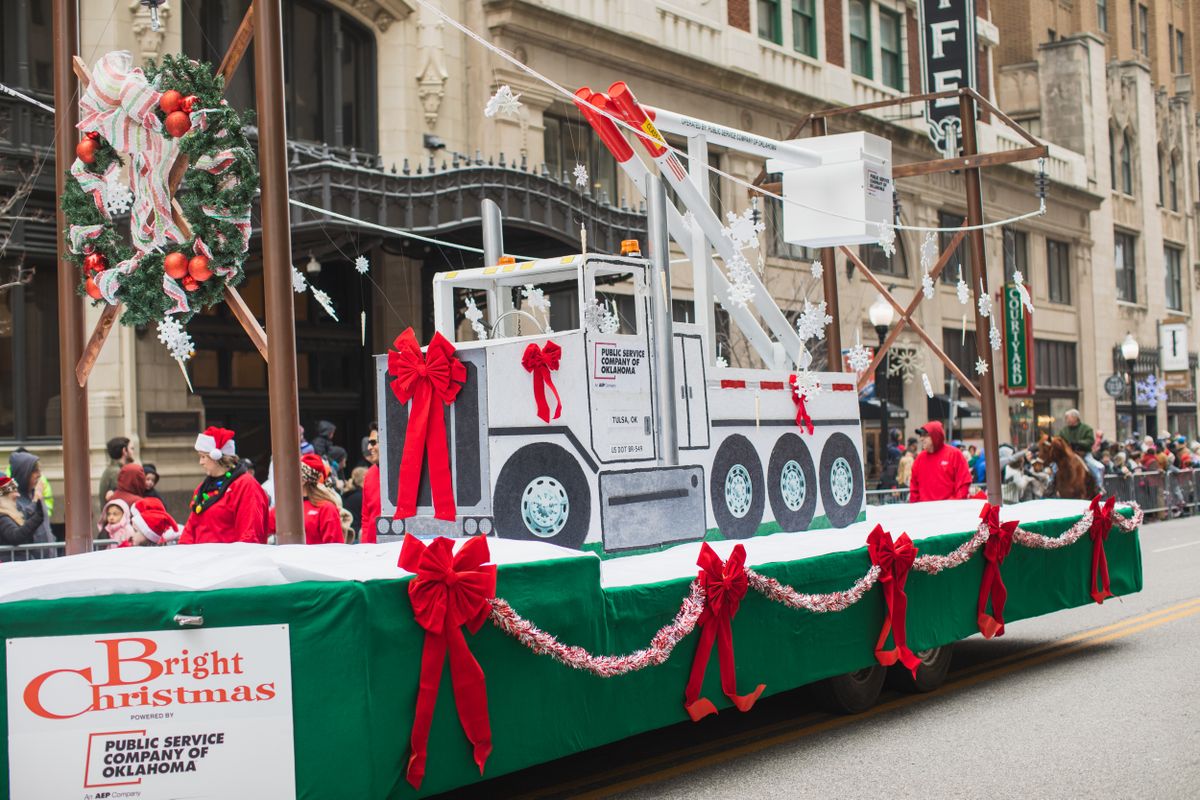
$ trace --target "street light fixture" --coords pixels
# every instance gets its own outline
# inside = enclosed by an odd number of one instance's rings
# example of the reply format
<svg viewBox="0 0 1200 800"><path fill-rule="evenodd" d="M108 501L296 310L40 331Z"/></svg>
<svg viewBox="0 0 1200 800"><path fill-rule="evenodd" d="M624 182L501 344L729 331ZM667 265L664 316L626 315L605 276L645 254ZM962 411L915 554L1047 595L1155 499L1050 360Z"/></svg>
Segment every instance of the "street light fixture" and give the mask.
<svg viewBox="0 0 1200 800"><path fill-rule="evenodd" d="M887 466L889 439L888 376L889 366L889 354L885 352L879 368L882 372L877 371L876 382L877 392L880 402L880 417L881 433L880 448L882 452L881 465L885 470ZM894 317L894 308L880 295L868 309L868 317L879 338L879 344L882 349Z"/></svg>
<svg viewBox="0 0 1200 800"><path fill-rule="evenodd" d="M1128 370L1130 395L1132 407L1131 437L1136 437L1137 433L1138 413L1138 405L1136 383L1136 364L1140 349L1138 343L1128 331L1126 336L1120 346L1122 356L1126 362Z"/></svg>

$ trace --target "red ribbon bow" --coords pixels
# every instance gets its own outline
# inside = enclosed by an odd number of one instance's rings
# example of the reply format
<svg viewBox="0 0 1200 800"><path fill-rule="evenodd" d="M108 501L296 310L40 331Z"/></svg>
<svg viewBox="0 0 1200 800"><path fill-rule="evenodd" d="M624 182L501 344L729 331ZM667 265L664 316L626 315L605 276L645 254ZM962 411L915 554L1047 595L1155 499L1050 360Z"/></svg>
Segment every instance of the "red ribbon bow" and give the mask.
<svg viewBox="0 0 1200 800"><path fill-rule="evenodd" d="M388 353L388 371L394 378L390 386L401 404L411 401L399 474L395 519L405 519L416 515L416 500L424 457L428 453L429 476L436 519L453 521L457 515L449 459L444 407L453 403L466 377L466 369L454 355L454 347L439 333L435 333L424 356L410 326L394 341L394 349Z"/></svg>
<svg viewBox="0 0 1200 800"><path fill-rule="evenodd" d="M1100 504L1100 495L1096 495L1091 502L1090 508L1092 515L1090 534L1093 544L1091 577L1089 588L1091 596L1098 604L1102 604L1104 599L1114 596L1111 590L1104 543L1114 523L1115 496L1110 496L1104 504ZM1097 580L1098 576L1102 587L1097 590Z"/></svg>
<svg viewBox="0 0 1200 800"><path fill-rule="evenodd" d="M814 431L813 421L809 415L806 406L806 394L797 391L797 376L793 373L790 377L789 382L793 399L797 407L796 420L796 424L800 427L802 431L806 429L809 435L813 435Z"/></svg>
<svg viewBox="0 0 1200 800"><path fill-rule="evenodd" d="M532 373L537 416L547 423L551 422L551 417L545 391L547 386L553 392L556 403L556 408L552 418L557 419L561 416L562 406L561 399L550 374L559 368L561 357L561 347L552 341L547 341L541 349L536 343L530 343L525 350L522 359L522 364L526 371Z"/></svg>
<svg viewBox="0 0 1200 800"><path fill-rule="evenodd" d="M1007 594L999 568L1011 549L1014 532L1019 523L1015 521L999 523L999 507L985 503L979 517L988 526L989 535L983 549L985 561L978 602L978 626L984 637L988 639L1005 634L1005 625L1003 615ZM990 597L992 606L992 615L987 614L987 604Z"/></svg>
<svg viewBox="0 0 1200 800"><path fill-rule="evenodd" d="M893 542L891 535L878 524L867 538L868 552L872 563L880 568L880 580L887 608L887 615L874 654L881 665L890 666L898 661L910 670L915 678L917 669L921 662L906 644L906 621L907 599L904 589L908 573L918 553L909 536L905 532ZM891 651L883 649L890 631L893 635L894 647Z"/></svg>
<svg viewBox="0 0 1200 800"><path fill-rule="evenodd" d="M744 567L746 555L744 546L740 543L734 547L728 561L723 562L707 543L703 543L697 563L701 568L698 579L705 592L705 607L698 620L701 632L685 692L685 708L693 721L698 721L709 714L716 713L716 708L709 699L700 697L702 683L715 639L717 644L722 690L740 711L750 711L766 686L761 684L749 695L738 695L736 691L735 663L732 638L731 621L748 589L748 580Z"/></svg>
<svg viewBox="0 0 1200 800"><path fill-rule="evenodd" d="M407 533L397 565L417 576L409 583L408 590L416 621L426 631L411 739L412 754L409 760L406 778L418 790L425 774L428 739L444 662L448 654L453 692L463 730L473 746L474 759L482 775L492 744L484 673L470 651L461 628L464 624L471 633L476 633L490 614L490 601L496 594L496 565L485 564L490 558L486 537L471 538L453 555L453 540L443 537L435 539L427 546L420 540Z"/></svg>

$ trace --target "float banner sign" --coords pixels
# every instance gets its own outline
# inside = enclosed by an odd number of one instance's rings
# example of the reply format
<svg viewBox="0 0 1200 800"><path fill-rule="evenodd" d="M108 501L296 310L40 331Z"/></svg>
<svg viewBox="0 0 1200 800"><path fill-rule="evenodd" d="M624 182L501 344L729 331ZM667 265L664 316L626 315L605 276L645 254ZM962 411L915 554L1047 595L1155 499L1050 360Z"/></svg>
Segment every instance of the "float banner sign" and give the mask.
<svg viewBox="0 0 1200 800"><path fill-rule="evenodd" d="M977 88L976 71L976 16L974 0L918 0L918 25L920 30L922 79L925 92L932 93L965 87ZM955 143L961 139L961 125L958 97L949 97L926 103L925 116L930 139L939 150L946 151L948 131L953 130Z"/></svg>
<svg viewBox="0 0 1200 800"><path fill-rule="evenodd" d="M290 645L288 625L259 626L7 639L6 645L10 786L11 799L42 798L89 800L100 797L219 799L238 797L291 798L295 796Z"/></svg>
<svg viewBox="0 0 1200 800"><path fill-rule="evenodd" d="M1009 396L1031 396L1034 392L1034 383L1032 349L1033 345L1030 316L1025 313L1017 286L1008 282L1004 287L1002 298L1003 308L1005 371L1005 382L1004 391Z"/></svg>

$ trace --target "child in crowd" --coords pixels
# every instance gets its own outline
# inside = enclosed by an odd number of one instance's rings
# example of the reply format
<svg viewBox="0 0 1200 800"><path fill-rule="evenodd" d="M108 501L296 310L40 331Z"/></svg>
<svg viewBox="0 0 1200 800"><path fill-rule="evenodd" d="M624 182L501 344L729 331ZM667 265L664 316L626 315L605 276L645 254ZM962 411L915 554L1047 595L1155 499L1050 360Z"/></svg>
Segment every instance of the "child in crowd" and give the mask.
<svg viewBox="0 0 1200 800"><path fill-rule="evenodd" d="M166 544L174 544L182 532L178 524L166 510L161 501L156 498L145 498L134 505L130 514L130 527L132 534L126 545L135 546L154 546Z"/></svg>
<svg viewBox="0 0 1200 800"><path fill-rule="evenodd" d="M99 530L100 537L114 540L114 547L118 547L133 536L129 521L129 505L124 499L112 498L105 503Z"/></svg>

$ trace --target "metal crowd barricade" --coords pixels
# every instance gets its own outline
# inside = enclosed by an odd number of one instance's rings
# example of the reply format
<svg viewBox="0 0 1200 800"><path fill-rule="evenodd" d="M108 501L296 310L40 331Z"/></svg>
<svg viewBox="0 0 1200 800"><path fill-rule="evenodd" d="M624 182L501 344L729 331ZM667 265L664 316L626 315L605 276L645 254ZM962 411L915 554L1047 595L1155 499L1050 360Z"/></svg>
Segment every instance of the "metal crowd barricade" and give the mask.
<svg viewBox="0 0 1200 800"><path fill-rule="evenodd" d="M1104 492L1105 496L1115 496L1119 502L1133 502L1135 499L1135 492L1134 477L1122 475L1106 475L1104 479Z"/></svg>
<svg viewBox="0 0 1200 800"><path fill-rule="evenodd" d="M877 489L865 491L865 501L866 505L877 506L908 503L909 493L908 487L901 486L893 489Z"/></svg>
<svg viewBox="0 0 1200 800"><path fill-rule="evenodd" d="M0 563L19 561L29 561L66 556L66 546L65 542L56 542L24 544L20 545L6 545L0 546ZM107 549L116 542L111 539L99 539L93 541L93 551Z"/></svg>
<svg viewBox="0 0 1200 800"><path fill-rule="evenodd" d="M1157 471L1150 472L1136 473L1131 477L1134 483L1134 499L1142 508L1145 513L1157 513L1167 510L1166 485L1164 473Z"/></svg>
<svg viewBox="0 0 1200 800"><path fill-rule="evenodd" d="M1165 474L1165 501L1173 517L1191 513L1195 506L1195 486L1192 469L1174 471Z"/></svg>

